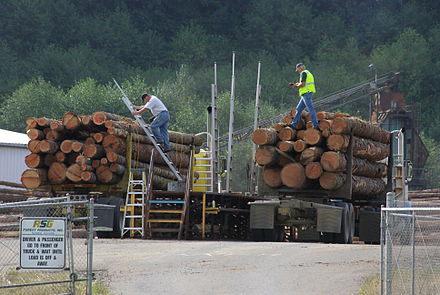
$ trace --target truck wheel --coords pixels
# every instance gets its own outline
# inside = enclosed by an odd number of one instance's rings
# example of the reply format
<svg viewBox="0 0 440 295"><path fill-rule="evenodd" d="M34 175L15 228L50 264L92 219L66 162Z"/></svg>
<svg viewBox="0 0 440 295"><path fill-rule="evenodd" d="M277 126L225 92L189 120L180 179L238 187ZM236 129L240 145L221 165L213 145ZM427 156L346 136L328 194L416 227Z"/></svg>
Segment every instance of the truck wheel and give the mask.
<svg viewBox="0 0 440 295"><path fill-rule="evenodd" d="M334 243L335 241L335 235L337 234L325 232L322 232L322 242L327 243Z"/></svg>
<svg viewBox="0 0 440 295"><path fill-rule="evenodd" d="M284 240L285 233L284 228L285 227L274 227L274 229L264 229L265 235L265 241L278 242L280 242Z"/></svg>
<svg viewBox="0 0 440 295"><path fill-rule="evenodd" d="M252 240L260 242L258 241L264 241L264 229L252 229Z"/></svg>
<svg viewBox="0 0 440 295"><path fill-rule="evenodd" d="M349 208L348 204L343 202L338 204L337 205L343 208L341 224L341 231L339 234L335 234L336 238L337 243L347 244L349 242L350 230L351 227L349 213Z"/></svg>
<svg viewBox="0 0 440 295"><path fill-rule="evenodd" d="M123 226L123 214L120 210L120 207L124 205L123 199L119 198L111 198L109 202L109 205L113 205L115 206L114 211L113 218L113 232L110 233L110 237L117 238L121 238L121 234Z"/></svg>
<svg viewBox="0 0 440 295"><path fill-rule="evenodd" d="M350 203L348 203L349 209L349 220L350 230L348 243L351 244L353 243L355 232L355 223L356 225L355 218L355 214L353 205Z"/></svg>

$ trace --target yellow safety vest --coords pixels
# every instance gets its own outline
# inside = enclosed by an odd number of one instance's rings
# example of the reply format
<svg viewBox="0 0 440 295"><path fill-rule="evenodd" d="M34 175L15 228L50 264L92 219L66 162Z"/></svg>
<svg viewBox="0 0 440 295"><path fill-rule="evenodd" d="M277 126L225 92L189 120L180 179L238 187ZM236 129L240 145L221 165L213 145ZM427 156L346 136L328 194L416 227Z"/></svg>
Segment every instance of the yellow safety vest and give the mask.
<svg viewBox="0 0 440 295"><path fill-rule="evenodd" d="M308 73L307 74L305 85L306 86L299 88L299 95L301 96L306 93L310 93L308 92L314 93L316 92L315 88L314 79L313 75L307 70L302 71ZM302 72L301 71L299 81L301 84L301 76Z"/></svg>

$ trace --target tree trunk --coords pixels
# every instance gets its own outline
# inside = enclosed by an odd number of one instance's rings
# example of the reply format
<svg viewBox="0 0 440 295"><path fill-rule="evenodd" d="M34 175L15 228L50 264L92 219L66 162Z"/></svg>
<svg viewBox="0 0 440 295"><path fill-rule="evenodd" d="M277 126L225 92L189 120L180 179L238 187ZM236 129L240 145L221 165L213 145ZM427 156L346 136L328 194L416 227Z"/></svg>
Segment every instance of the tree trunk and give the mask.
<svg viewBox="0 0 440 295"><path fill-rule="evenodd" d="M142 162L150 162L151 154L153 149L155 149L154 146L145 144L138 144L133 146L132 157L134 161L138 160ZM172 161L175 167L180 167L187 168L189 165L190 159L188 154L182 153L176 153L175 151L171 151L167 153L168 158ZM157 151L155 153L154 159L155 163L166 164L164 160Z"/></svg>
<svg viewBox="0 0 440 295"><path fill-rule="evenodd" d="M272 168L268 167L264 167L262 176L265 183L269 186L273 188L276 188L281 186L282 185L281 176L281 168L277 167Z"/></svg>
<svg viewBox="0 0 440 295"><path fill-rule="evenodd" d="M47 183L47 170L43 169L39 169L31 168L33 169L28 169L23 172L21 177L21 181L24 186L29 189L35 189Z"/></svg>
<svg viewBox="0 0 440 295"><path fill-rule="evenodd" d="M339 173L328 172L324 172L320 178L319 177L319 182L322 188L326 189L327 190L335 190L339 188L344 184L346 176L345 174Z"/></svg>
<svg viewBox="0 0 440 295"><path fill-rule="evenodd" d="M278 135L280 139L280 140L284 141L288 141L293 140L295 139L296 131L296 130L290 127L285 127L281 129Z"/></svg>
<svg viewBox="0 0 440 295"><path fill-rule="evenodd" d="M62 122L63 124L67 130L74 131L80 128L82 124L81 121L80 117L72 112L67 112L63 115Z"/></svg>
<svg viewBox="0 0 440 295"><path fill-rule="evenodd" d="M299 163L292 163L283 167L281 171L281 179L283 184L289 187L298 189L303 188L306 184L306 179L304 167Z"/></svg>
<svg viewBox="0 0 440 295"><path fill-rule="evenodd" d="M255 153L255 160L258 164L263 166L272 164L277 162L279 157L279 155L276 151L275 146L271 146L267 145L269 146L262 146L258 147Z"/></svg>
<svg viewBox="0 0 440 295"><path fill-rule="evenodd" d="M389 145L362 138L353 137L353 156L364 159L374 162L382 160L389 156L390 151L389 149ZM334 134L329 136L327 140L327 146L330 150L346 152L349 144L349 135L340 135Z"/></svg>
<svg viewBox="0 0 440 295"><path fill-rule="evenodd" d="M48 172L49 183L54 184L60 184L65 182L66 178L66 174L67 168L65 164L59 162L55 162L50 165Z"/></svg>
<svg viewBox="0 0 440 295"><path fill-rule="evenodd" d="M44 166L44 158L42 155L38 154L31 153L25 157L25 164L30 168L40 168Z"/></svg>
<svg viewBox="0 0 440 295"><path fill-rule="evenodd" d="M66 173L66 177L70 180L75 183L77 183L81 181L81 175L82 171L79 165L75 163L75 164L70 165L67 169Z"/></svg>
<svg viewBox="0 0 440 295"><path fill-rule="evenodd" d="M306 129L304 133L304 140L307 144L312 145L316 145L320 144L322 139L321 133L319 130L312 128L308 128L310 129Z"/></svg>
<svg viewBox="0 0 440 295"><path fill-rule="evenodd" d="M320 163L318 162L312 162L308 164L307 165L305 168L305 173L307 178L310 179L317 179L322 175L323 171L323 169Z"/></svg>
<svg viewBox="0 0 440 295"><path fill-rule="evenodd" d="M356 195L376 195L381 193L385 191L385 187L386 187L385 183L382 179L378 178L370 178L359 176L353 176L353 184L352 193Z"/></svg>
<svg viewBox="0 0 440 295"><path fill-rule="evenodd" d="M323 152L323 149L319 147L314 146L306 149L301 153L300 160L301 164L306 165L312 162L319 161L319 159L321 156Z"/></svg>
<svg viewBox="0 0 440 295"><path fill-rule="evenodd" d="M42 130L37 129L35 128L31 128L33 129L29 129L27 132L28 137L32 140L40 140L45 138L45 136Z"/></svg>
<svg viewBox="0 0 440 295"><path fill-rule="evenodd" d="M59 147L58 143L53 141L47 140L42 140L40 143L40 151L43 153L48 153L52 154L56 152L59 148Z"/></svg>
<svg viewBox="0 0 440 295"><path fill-rule="evenodd" d="M252 138L253 142L257 145L273 145L277 142L278 138L278 134L275 129L271 128L260 128L256 130L255 130L252 136Z"/></svg>
<svg viewBox="0 0 440 295"><path fill-rule="evenodd" d="M352 129L354 135L359 137L364 138L370 139L385 144L389 144L391 139L390 132L383 129L379 127L369 123L356 118L351 118L344 117L340 118L335 118L331 127L331 131L336 134L349 134Z"/></svg>

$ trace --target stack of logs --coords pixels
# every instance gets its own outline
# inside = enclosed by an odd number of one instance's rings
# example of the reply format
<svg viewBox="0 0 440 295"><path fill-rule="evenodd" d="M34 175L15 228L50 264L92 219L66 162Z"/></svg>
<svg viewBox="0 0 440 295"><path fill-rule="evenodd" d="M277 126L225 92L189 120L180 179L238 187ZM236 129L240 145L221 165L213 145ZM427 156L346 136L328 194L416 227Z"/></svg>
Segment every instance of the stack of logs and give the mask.
<svg viewBox="0 0 440 295"><path fill-rule="evenodd" d="M139 124L131 119L110 113L100 111L89 115L80 116L71 112L66 112L61 120L42 118L30 118L26 120L27 125L26 130L30 139L28 147L31 153L25 159L26 165L30 168L23 172L21 180L25 188L34 189L49 184L86 183L109 184L115 184L119 182L127 169L127 137L131 132L132 138L132 168L144 168L148 169L152 151L154 147ZM169 131L171 151L167 155L182 175L186 175L189 167L191 146L195 146L197 152L202 144L202 138L193 135ZM159 154L155 152L153 186L158 189L164 189L170 181L176 180L174 175Z"/></svg>
<svg viewBox="0 0 440 295"><path fill-rule="evenodd" d="M378 162L389 156L390 152L391 133L379 127L348 115L339 113L319 112L317 114L319 125L318 129L313 128L309 114L303 112L296 128L292 128L289 124L296 112L294 108L291 116L286 116L281 123L276 124L273 128L261 128L256 130L253 135L253 142L259 146L254 156L258 165L263 166L263 179L266 184L273 188L284 186L297 189L315 189L336 190L342 187L346 179L347 165L347 152L349 145L350 133L353 132L352 191L353 195L362 195L366 196L377 195L385 190L385 182L381 179L387 176L387 167L386 163Z"/></svg>

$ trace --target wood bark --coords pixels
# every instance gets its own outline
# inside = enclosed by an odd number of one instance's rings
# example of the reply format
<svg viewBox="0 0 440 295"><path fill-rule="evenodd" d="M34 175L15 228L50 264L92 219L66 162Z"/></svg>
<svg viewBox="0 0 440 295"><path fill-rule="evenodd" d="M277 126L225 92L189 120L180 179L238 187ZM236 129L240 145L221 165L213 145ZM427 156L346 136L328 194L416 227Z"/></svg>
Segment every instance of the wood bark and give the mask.
<svg viewBox="0 0 440 295"><path fill-rule="evenodd" d="M349 134L352 130L354 135L359 137L364 138L370 139L385 144L389 144L391 139L390 132L379 127L369 123L356 118L351 118L344 117L340 118L336 118L334 119L331 127L331 131L336 134Z"/></svg>
<svg viewBox="0 0 440 295"><path fill-rule="evenodd" d="M298 130L296 136L297 140L304 140L304 138L305 130L301 129L303 130Z"/></svg>
<svg viewBox="0 0 440 295"><path fill-rule="evenodd" d="M1 181L0 179L0 185L5 186L7 186L17 188L24 188L25 186L21 183L10 182L6 181Z"/></svg>
<svg viewBox="0 0 440 295"><path fill-rule="evenodd" d="M52 120L50 123L50 128L55 131L59 132L63 132L65 130L64 126L61 121L57 120Z"/></svg>
<svg viewBox="0 0 440 295"><path fill-rule="evenodd" d="M264 167L262 177L263 177L263 181L269 186L273 188L276 188L281 186L282 185L281 176L281 168L277 167L272 168L268 167Z"/></svg>
<svg viewBox="0 0 440 295"><path fill-rule="evenodd" d="M47 183L47 170L43 169L38 169L32 168L24 171L21 176L21 181L24 186L29 189L35 189Z"/></svg>
<svg viewBox="0 0 440 295"><path fill-rule="evenodd" d="M59 141L65 138L65 134L64 134L61 132L54 130L50 130L46 135L46 139L54 141Z"/></svg>
<svg viewBox="0 0 440 295"><path fill-rule="evenodd" d="M322 138L321 133L319 130L313 128L309 128L305 130L303 139L307 144L312 145L317 145L321 143Z"/></svg>
<svg viewBox="0 0 440 295"><path fill-rule="evenodd" d="M323 149L319 147L314 146L312 147L307 148L301 153L300 160L301 164L306 165L312 162L319 161L319 159L321 156L323 152Z"/></svg>
<svg viewBox="0 0 440 295"><path fill-rule="evenodd" d="M124 174L126 169L125 168L123 165L115 163L112 163L110 166L110 170L115 173L121 175L123 175Z"/></svg>
<svg viewBox="0 0 440 295"><path fill-rule="evenodd" d="M312 162L308 164L307 164L305 168L305 173L307 178L310 179L319 179L323 172L323 169L320 163L318 162Z"/></svg>
<svg viewBox="0 0 440 295"><path fill-rule="evenodd" d="M153 149L155 149L154 146L145 144L139 144L137 145L133 145L132 153L132 157L134 161L138 160L142 162L150 162L151 154ZM168 158L173 162L174 166L180 168L180 167L187 168L189 165L190 159L188 154L182 153L178 153L174 151L171 151L167 153ZM164 160L157 151L155 153L154 159L155 163L166 164Z"/></svg>
<svg viewBox="0 0 440 295"><path fill-rule="evenodd" d="M50 167L51 164L56 161L56 158L54 154L46 154L44 158L44 162L45 166Z"/></svg>
<svg viewBox="0 0 440 295"><path fill-rule="evenodd" d="M389 156L390 150L389 145L363 138L353 137L353 156L364 159L374 162L382 160ZM346 152L349 145L349 135L343 135L333 134L328 137L327 142L327 146L330 150Z"/></svg>
<svg viewBox="0 0 440 295"><path fill-rule="evenodd" d="M283 184L289 187L299 189L299 188L303 188L306 184L306 179L304 166L299 163L292 163L283 167L281 171L281 179Z"/></svg>
<svg viewBox="0 0 440 295"><path fill-rule="evenodd" d="M96 144L87 144L89 145L85 145L83 149L83 152L85 156L91 159L94 159L101 158L105 153L103 146Z"/></svg>
<svg viewBox="0 0 440 295"><path fill-rule="evenodd" d="M108 166L99 166L96 170L96 174L98 181L99 181L106 184L114 184L120 181L121 177L117 174L112 172Z"/></svg>
<svg viewBox="0 0 440 295"><path fill-rule="evenodd" d="M352 194L357 195L366 195L370 196L379 194L385 191L385 183L382 179L378 178L371 178L360 176L355 176L355 174L352 178ZM324 189L331 190L335 190L341 187L345 181L346 177L346 174L329 172L324 172L320 179L320 184Z"/></svg>
<svg viewBox="0 0 440 295"><path fill-rule="evenodd" d="M279 157L279 155L276 151L275 147L273 146L261 146L259 147L258 147L255 153L255 160L258 164L263 166L272 164L277 162Z"/></svg>
<svg viewBox="0 0 440 295"><path fill-rule="evenodd" d="M273 145L277 142L278 138L278 134L275 129L271 128L260 128L256 130L255 130L252 136L252 139L255 144L260 145Z"/></svg>
<svg viewBox="0 0 440 295"><path fill-rule="evenodd" d="M111 163L117 163L123 165L125 165L126 161L126 158L124 156L120 155L115 152L111 151L107 151L109 152L106 152L106 157L109 161Z"/></svg>
<svg viewBox="0 0 440 295"><path fill-rule="evenodd" d="M50 183L55 184L60 184L65 182L66 180L66 174L67 168L65 164L60 162L55 162L50 165L50 167L48 171L48 178Z"/></svg>
<svg viewBox="0 0 440 295"><path fill-rule="evenodd" d="M296 135L296 130L290 127L285 127L281 129L278 135L280 140L285 141L287 141L294 140Z"/></svg>
<svg viewBox="0 0 440 295"><path fill-rule="evenodd" d="M386 177L387 173L387 165L384 163L376 162L372 162L362 159L353 157L352 166L352 174L360 176L364 176L373 178L377 178ZM347 168L347 162L346 155L338 152L328 151L323 154L321 158L321 164L326 171L333 172L346 172Z"/></svg>
<svg viewBox="0 0 440 295"><path fill-rule="evenodd" d="M345 174L339 173L328 172L324 172L320 178L319 177L319 182L321 187L327 190L335 190L339 188L344 184L345 180Z"/></svg>

